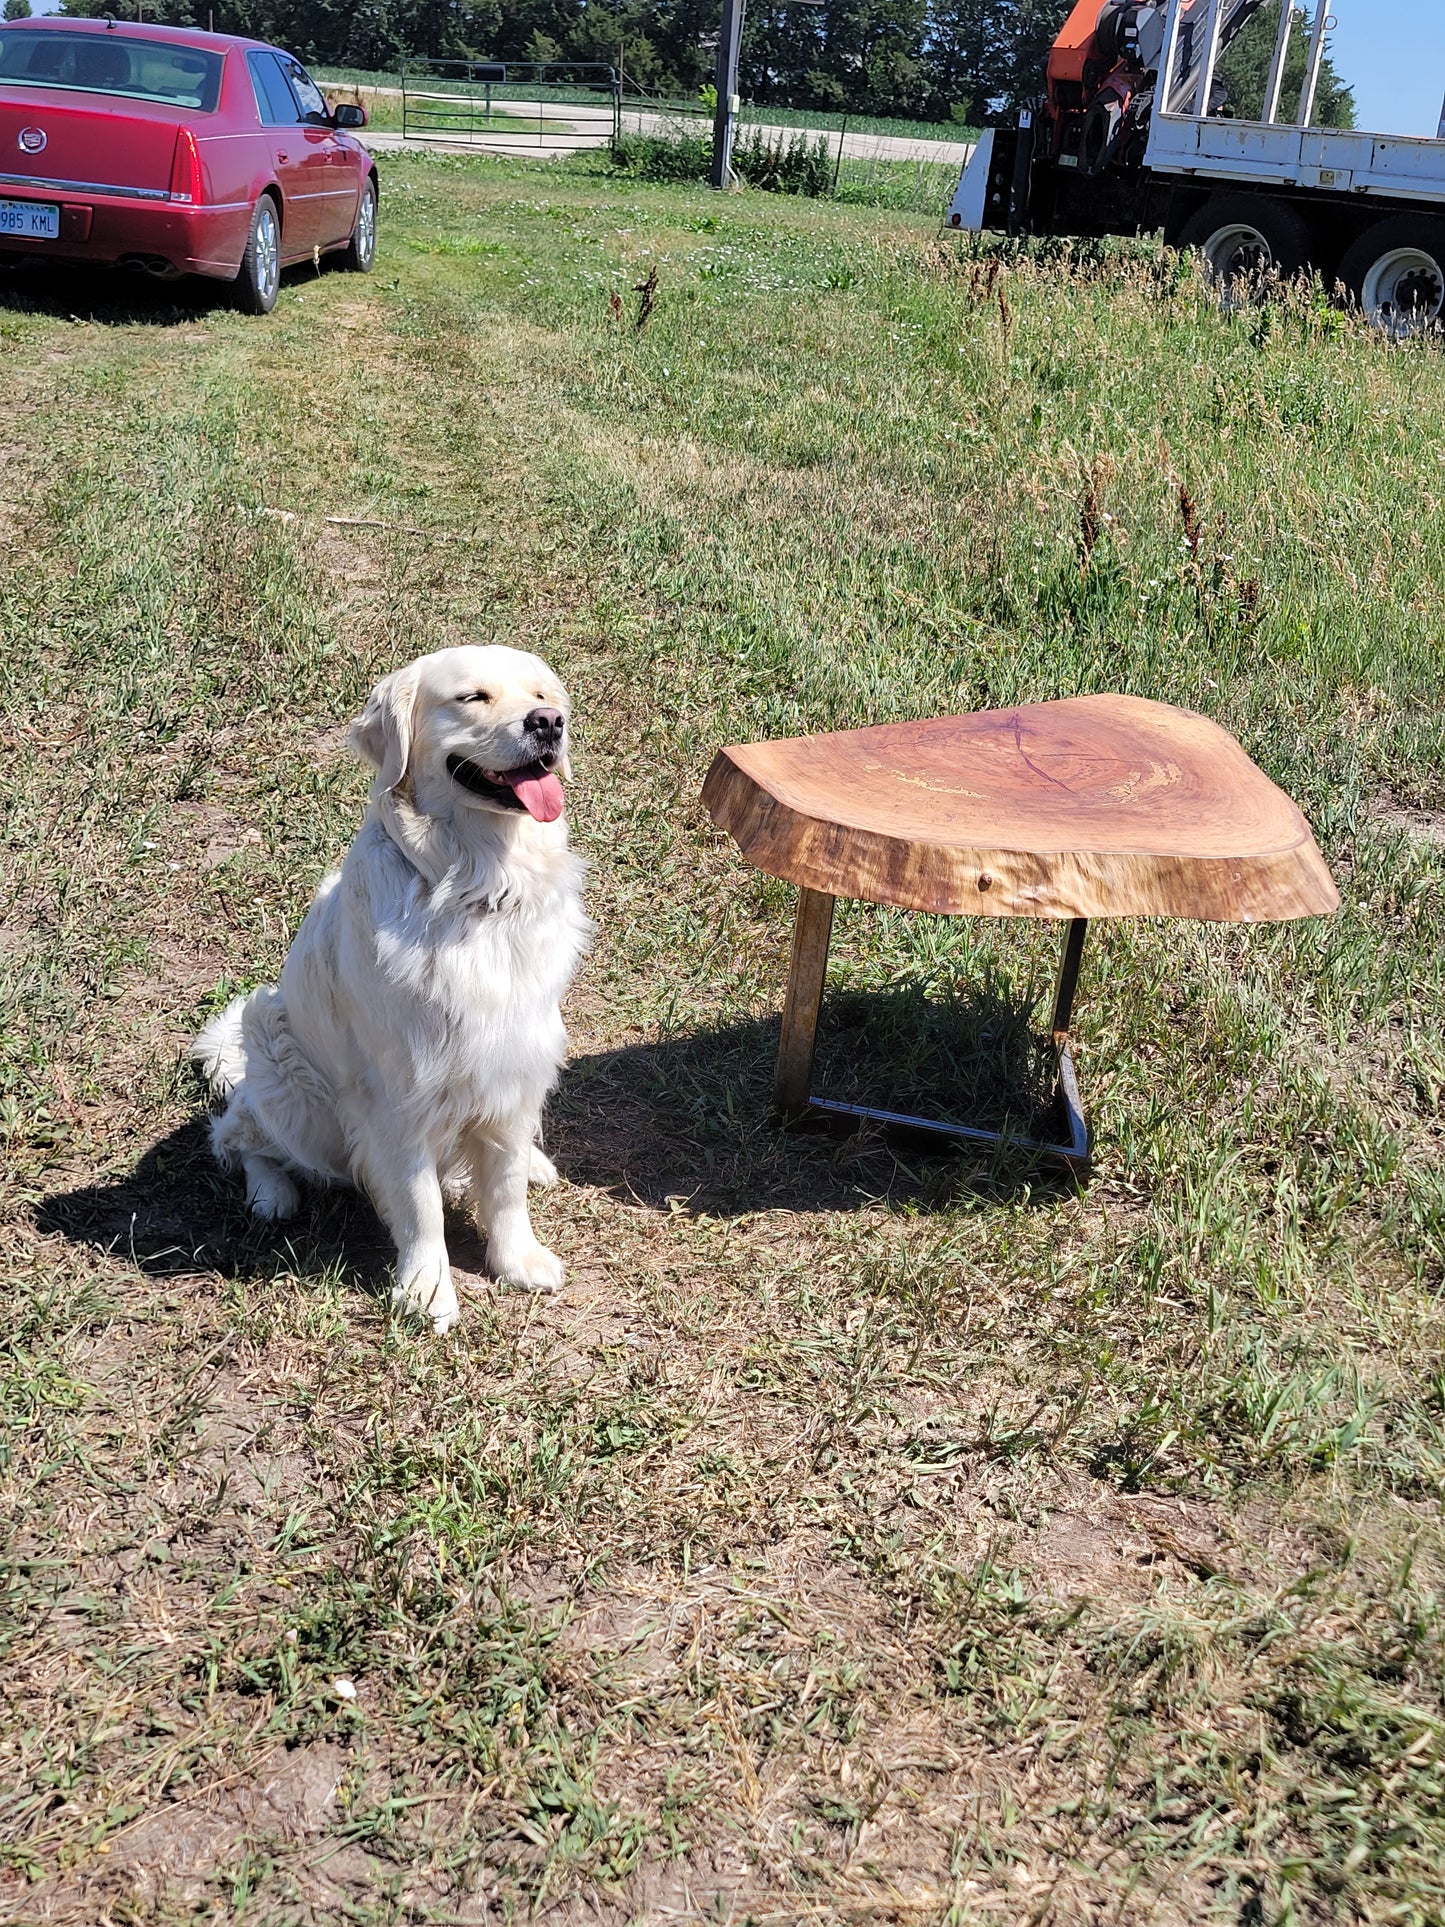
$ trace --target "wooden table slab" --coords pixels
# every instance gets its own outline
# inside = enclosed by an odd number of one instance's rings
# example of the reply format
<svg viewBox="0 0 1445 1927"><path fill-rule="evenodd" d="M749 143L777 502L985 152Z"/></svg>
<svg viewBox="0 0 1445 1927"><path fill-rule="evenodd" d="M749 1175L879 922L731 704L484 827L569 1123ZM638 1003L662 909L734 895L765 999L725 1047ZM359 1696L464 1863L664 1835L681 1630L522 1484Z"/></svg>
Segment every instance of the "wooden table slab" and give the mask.
<svg viewBox="0 0 1445 1927"><path fill-rule="evenodd" d="M1228 921L1275 921L1331 912L1340 904L1335 885L1301 813L1219 725L1191 712L1128 695L1096 695L975 714L726 748L717 755L704 786L704 803L754 866L812 891L936 913L1064 919L1149 915Z"/></svg>
<svg viewBox="0 0 1445 1927"><path fill-rule="evenodd" d="M1222 728L1195 713L1131 696L1097 695L981 713L722 749L702 791L710 813L756 867L800 886L774 1086L775 1110L792 1121L812 1117L855 1126L865 1120L982 1145L1014 1144L1086 1172L1091 1150L1068 1042L1088 920L1147 915L1226 921L1279 921L1335 911L1339 895L1302 814ZM1053 1137L923 1119L816 1095L811 1081L834 909L838 895L932 913L1067 920L1050 1023L1059 1070L1052 1101L1061 1125Z"/></svg>

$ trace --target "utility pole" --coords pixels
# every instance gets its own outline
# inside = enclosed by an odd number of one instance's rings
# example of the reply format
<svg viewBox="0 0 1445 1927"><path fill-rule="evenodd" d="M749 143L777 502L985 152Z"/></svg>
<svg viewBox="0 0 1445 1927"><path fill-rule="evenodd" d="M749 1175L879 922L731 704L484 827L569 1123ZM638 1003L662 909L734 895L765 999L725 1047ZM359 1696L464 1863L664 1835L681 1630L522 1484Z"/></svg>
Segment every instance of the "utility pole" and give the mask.
<svg viewBox="0 0 1445 1927"><path fill-rule="evenodd" d="M725 190L731 186L733 179L731 163L736 119L738 110L737 79L745 0L723 0L721 24L717 55L716 102L711 180L712 188Z"/></svg>

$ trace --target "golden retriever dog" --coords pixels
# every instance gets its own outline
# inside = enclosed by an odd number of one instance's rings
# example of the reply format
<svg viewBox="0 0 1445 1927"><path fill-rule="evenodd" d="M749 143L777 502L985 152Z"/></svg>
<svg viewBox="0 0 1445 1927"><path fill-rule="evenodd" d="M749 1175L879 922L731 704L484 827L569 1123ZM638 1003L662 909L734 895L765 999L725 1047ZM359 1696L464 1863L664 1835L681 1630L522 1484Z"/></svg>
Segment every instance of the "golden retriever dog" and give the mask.
<svg viewBox="0 0 1445 1927"><path fill-rule="evenodd" d="M393 1306L447 1332L460 1315L443 1229L443 1192L464 1186L488 1244L488 1266L497 1279L542 1292L561 1288L563 1265L534 1236L527 1205L527 1183L551 1183L557 1174L537 1146L542 1108L564 1061L566 1042L559 1005L591 931L581 905L582 861L569 852L562 783L568 778L568 695L539 657L507 647L455 647L426 656L380 681L349 733L352 749L375 768L367 817L340 868L322 882L284 962L280 982L235 1000L198 1034L191 1055L224 1108L212 1123L212 1145L223 1166L241 1164L253 1213L283 1219L298 1206L295 1175L364 1187L397 1245Z"/></svg>

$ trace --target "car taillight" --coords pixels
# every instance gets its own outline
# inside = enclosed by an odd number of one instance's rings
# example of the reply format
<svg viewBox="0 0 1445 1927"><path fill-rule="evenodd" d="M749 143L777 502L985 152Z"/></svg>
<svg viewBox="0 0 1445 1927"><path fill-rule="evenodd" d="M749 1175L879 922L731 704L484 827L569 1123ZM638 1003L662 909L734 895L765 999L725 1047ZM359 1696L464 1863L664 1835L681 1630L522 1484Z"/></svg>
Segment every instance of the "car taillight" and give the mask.
<svg viewBox="0 0 1445 1927"><path fill-rule="evenodd" d="M168 199L173 202L200 206L204 199L202 170L195 136L189 129L181 128L177 134Z"/></svg>

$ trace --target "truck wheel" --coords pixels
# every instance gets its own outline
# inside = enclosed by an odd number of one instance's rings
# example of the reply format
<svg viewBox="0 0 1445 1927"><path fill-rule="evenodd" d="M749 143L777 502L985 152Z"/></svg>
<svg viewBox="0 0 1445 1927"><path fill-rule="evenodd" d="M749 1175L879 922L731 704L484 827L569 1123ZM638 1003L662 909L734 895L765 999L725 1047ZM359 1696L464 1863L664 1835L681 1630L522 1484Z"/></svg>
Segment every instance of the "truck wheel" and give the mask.
<svg viewBox="0 0 1445 1927"><path fill-rule="evenodd" d="M1374 324L1396 337L1413 334L1440 322L1445 309L1445 223L1422 215L1406 214L1382 220L1359 237L1343 255L1339 277L1363 314Z"/></svg>
<svg viewBox="0 0 1445 1927"><path fill-rule="evenodd" d="M1203 254L1212 279L1228 295L1233 290L1254 288L1272 273L1284 278L1299 273L1309 255L1309 232L1303 219L1291 205L1258 194L1217 195L1196 212L1180 231L1178 244L1181 249L1198 248Z"/></svg>

